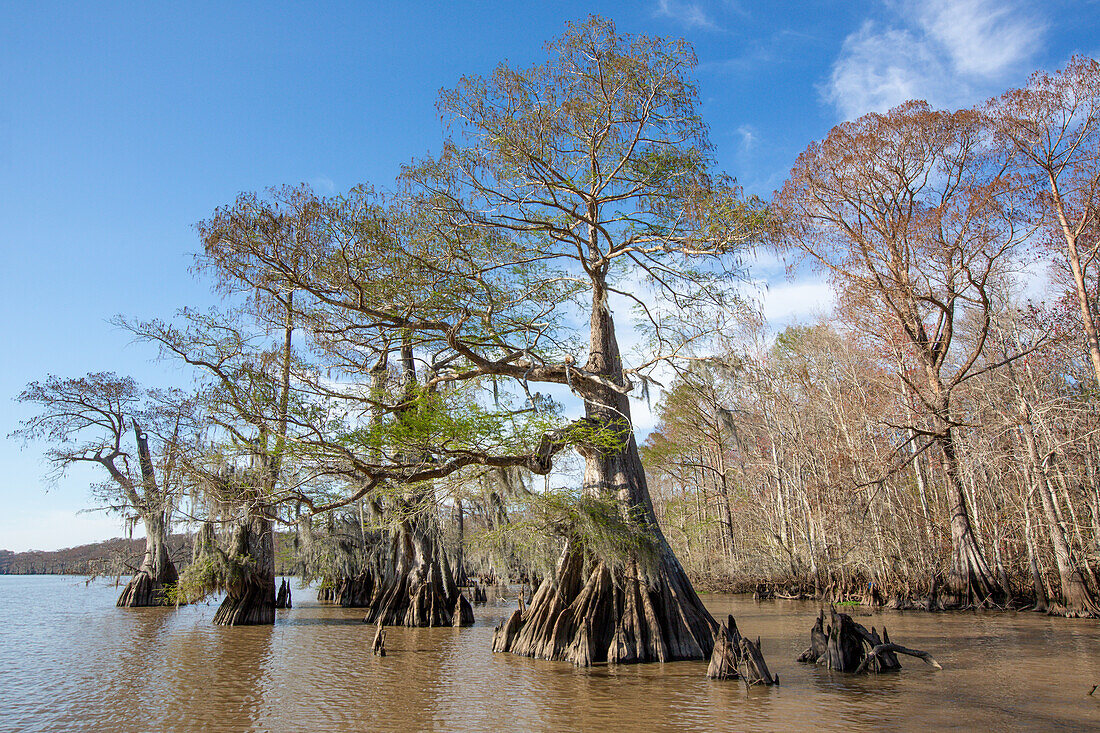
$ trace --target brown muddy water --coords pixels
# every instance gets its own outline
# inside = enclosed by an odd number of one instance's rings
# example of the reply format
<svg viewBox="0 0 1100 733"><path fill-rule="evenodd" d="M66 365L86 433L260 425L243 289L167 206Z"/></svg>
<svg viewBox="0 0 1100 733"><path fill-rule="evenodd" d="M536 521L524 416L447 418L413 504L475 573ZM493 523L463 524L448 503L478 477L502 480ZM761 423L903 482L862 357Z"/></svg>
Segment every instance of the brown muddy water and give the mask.
<svg viewBox="0 0 1100 733"><path fill-rule="evenodd" d="M793 661L806 645L817 605L805 602L755 602L743 596L704 597L715 616L733 613L745 635L760 636L768 664L782 679L779 687L746 689L739 681L707 681L704 661L585 669L490 652L492 628L513 608L515 598L475 609L476 626L465 629L389 629L386 658L371 657L372 628L360 622L362 611L317 604L312 591L295 589L295 608L280 612L275 627L216 628L211 623L216 606L203 604L179 609L116 609L114 585L68 576L0 576L0 731L366 731L383 730L640 731L663 730L795 731L930 730L946 729L1013 730L1100 729L1100 689L1093 698L1087 692L1100 681L1100 627L1097 622L1056 619L1030 614L934 614L885 612L857 619L866 625L887 626L894 641L931 652L946 668L937 672L919 660L903 657L901 673L855 678Z"/></svg>

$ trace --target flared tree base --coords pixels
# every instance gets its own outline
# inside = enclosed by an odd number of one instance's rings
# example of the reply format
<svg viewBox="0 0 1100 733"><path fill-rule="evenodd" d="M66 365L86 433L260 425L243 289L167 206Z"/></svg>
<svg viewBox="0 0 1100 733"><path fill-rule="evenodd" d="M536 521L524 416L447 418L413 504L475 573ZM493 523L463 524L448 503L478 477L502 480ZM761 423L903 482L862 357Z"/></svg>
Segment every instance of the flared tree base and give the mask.
<svg viewBox="0 0 1100 733"><path fill-rule="evenodd" d="M169 605L169 588L175 583L175 579L169 583L155 581L148 570L142 569L129 581L116 603L116 607L145 607Z"/></svg>
<svg viewBox="0 0 1100 733"><path fill-rule="evenodd" d="M1048 613L1071 618L1100 618L1100 606L1085 580L1082 572L1074 570L1066 574L1062 581L1063 602L1054 604L1049 608Z"/></svg>
<svg viewBox="0 0 1100 733"><path fill-rule="evenodd" d="M614 571L601 561L587 561L579 550L566 548L553 579L544 580L526 610L518 610L494 632L493 650L549 660L567 661L579 666L607 663L637 663L709 658L718 624L706 611L675 557L666 549L655 568L644 576L635 562Z"/></svg>
<svg viewBox="0 0 1100 733"><path fill-rule="evenodd" d="M942 607L949 609L988 608L1003 608L1007 599L1006 592L996 580L971 534L967 533L953 541L955 546L953 553L952 567L948 575L947 590Z"/></svg>
<svg viewBox="0 0 1100 733"><path fill-rule="evenodd" d="M373 625L418 627L469 626L474 622L473 611L469 601L451 584L445 583L441 569L435 563L376 579L368 573L348 585L344 605L360 605L368 609L364 621ZM448 593L448 584L454 589Z"/></svg>
<svg viewBox="0 0 1100 733"><path fill-rule="evenodd" d="M230 592L219 607L214 617L214 624L225 626L256 625L269 625L274 624L276 613L276 595L273 581L269 584L250 584L240 593Z"/></svg>

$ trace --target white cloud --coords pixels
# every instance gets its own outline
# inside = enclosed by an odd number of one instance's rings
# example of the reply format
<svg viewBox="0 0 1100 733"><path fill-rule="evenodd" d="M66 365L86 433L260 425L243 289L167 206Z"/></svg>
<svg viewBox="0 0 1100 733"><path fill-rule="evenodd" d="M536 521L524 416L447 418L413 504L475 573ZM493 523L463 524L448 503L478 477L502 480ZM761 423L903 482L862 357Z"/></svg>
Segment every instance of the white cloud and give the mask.
<svg viewBox="0 0 1100 733"><path fill-rule="evenodd" d="M883 112L908 99L933 97L938 94L939 79L945 74L942 66L925 42L906 30L884 29L868 20L860 29L845 39L840 56L834 64L831 77L824 95L846 120L871 111ZM936 99L928 99L932 104L943 103Z"/></svg>
<svg viewBox="0 0 1100 733"><path fill-rule="evenodd" d="M931 38L938 42L947 53L955 70L962 75L982 77L996 77L1031 57L1038 48L1046 26L1025 15L1010 3L995 3L990 0L934 0L910 5L919 24Z"/></svg>
<svg viewBox="0 0 1100 733"><path fill-rule="evenodd" d="M759 141L759 138L755 130L751 125L743 124L736 129L735 131L740 138L740 146L742 152L748 152L754 149Z"/></svg>
<svg viewBox="0 0 1100 733"><path fill-rule="evenodd" d="M310 185L314 190L330 194L335 192L335 183L332 179L322 175L313 177L310 182Z"/></svg>
<svg viewBox="0 0 1100 733"><path fill-rule="evenodd" d="M883 112L909 99L923 99L940 108L970 105L995 92L1011 72L1024 69L1041 44L1046 27L1017 3L988 0L929 0L925 2L908 2L897 6L898 26L884 26L869 20L846 38L822 93L846 120L871 111Z"/></svg>
<svg viewBox="0 0 1100 733"><path fill-rule="evenodd" d="M771 286L761 294L763 313L770 327L776 330L793 322L802 321L829 314L835 306L835 295L831 286L822 279L809 279L800 281L782 283Z"/></svg>
<svg viewBox="0 0 1100 733"><path fill-rule="evenodd" d="M658 0L655 16L660 17L667 17L677 21L690 28L698 28L712 30L720 30L719 26L706 12L700 5L690 2L681 2L677 0Z"/></svg>

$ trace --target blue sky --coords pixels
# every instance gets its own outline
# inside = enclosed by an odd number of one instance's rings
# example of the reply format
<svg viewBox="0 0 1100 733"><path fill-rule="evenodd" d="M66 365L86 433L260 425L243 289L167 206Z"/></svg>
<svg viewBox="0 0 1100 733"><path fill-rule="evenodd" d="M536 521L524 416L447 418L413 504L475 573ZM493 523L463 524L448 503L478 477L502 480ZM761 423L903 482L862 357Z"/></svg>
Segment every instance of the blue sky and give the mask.
<svg viewBox="0 0 1100 733"><path fill-rule="evenodd" d="M0 436L7 436L28 413L11 400L26 382L53 373L69 377L100 369L128 373L151 384L179 381L181 375L106 323L115 313L138 317L169 316L181 306L213 303L208 287L187 273L197 243L192 225L241 191L305 181L322 193L342 191L363 182L387 186L403 162L437 148L442 134L434 103L440 88L453 86L461 75L486 73L502 59L521 67L542 59L544 43L562 33L564 23L594 12L614 19L621 32L686 37L698 50L700 96L721 166L753 193L766 197L781 184L797 153L843 119L919 97L939 106L969 105L1024 81L1032 69L1060 67L1073 53L1100 53L1100 4L1080 1L780 2L643 0L636 2L478 2L188 4L8 2L0 5L0 271L6 274L0 296ZM23 446L0 437L0 549L67 547L119 534L118 519L76 512L87 506L91 473L77 472L46 493L40 445ZM769 284L765 313L777 324L829 307L828 287L812 278L786 282L775 262L760 261L753 277Z"/></svg>

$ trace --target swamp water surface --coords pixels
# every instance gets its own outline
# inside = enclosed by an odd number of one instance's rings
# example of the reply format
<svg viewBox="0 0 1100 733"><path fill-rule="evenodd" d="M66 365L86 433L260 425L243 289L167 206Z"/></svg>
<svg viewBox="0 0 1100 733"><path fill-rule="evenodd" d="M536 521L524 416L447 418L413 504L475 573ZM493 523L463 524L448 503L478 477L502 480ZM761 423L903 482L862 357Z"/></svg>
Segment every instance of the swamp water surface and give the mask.
<svg viewBox="0 0 1100 733"><path fill-rule="evenodd" d="M780 687L747 689L740 681L707 681L705 661L586 669L490 652L492 629L514 606L515 598L475 608L476 626L465 629L388 629L386 658L370 656L373 629L362 623L362 611L317 604L312 590L294 589L295 608L279 612L275 627L216 628L211 624L216 604L167 609L116 609L114 585L71 576L0 576L0 731L163 731L584 730L825 731L974 729L979 730L1100 730L1100 689L1093 698L1087 692L1100 681L1100 625L1095 621L1065 620L1024 613L942 614L884 612L856 618L867 627L885 624L896 642L931 652L946 669L937 672L919 660L903 657L901 673L855 678L793 661L806 646L818 605L808 602L755 602L744 596L703 596L708 607L718 619L732 612L745 636L759 637L770 668L781 677Z"/></svg>

